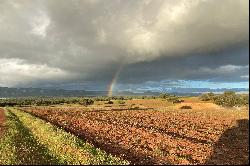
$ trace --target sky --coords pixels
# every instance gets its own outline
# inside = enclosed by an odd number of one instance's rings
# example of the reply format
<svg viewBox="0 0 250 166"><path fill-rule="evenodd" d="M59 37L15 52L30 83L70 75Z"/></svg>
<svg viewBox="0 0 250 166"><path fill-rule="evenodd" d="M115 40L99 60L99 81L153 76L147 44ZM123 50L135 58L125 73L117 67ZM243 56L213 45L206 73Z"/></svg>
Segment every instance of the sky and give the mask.
<svg viewBox="0 0 250 166"><path fill-rule="evenodd" d="M195 88L249 88L249 0L243 0L125 0L24 0L20 1L14 0L0 0L0 86L11 87L30 87L99 90L160 90L174 87Z"/></svg>

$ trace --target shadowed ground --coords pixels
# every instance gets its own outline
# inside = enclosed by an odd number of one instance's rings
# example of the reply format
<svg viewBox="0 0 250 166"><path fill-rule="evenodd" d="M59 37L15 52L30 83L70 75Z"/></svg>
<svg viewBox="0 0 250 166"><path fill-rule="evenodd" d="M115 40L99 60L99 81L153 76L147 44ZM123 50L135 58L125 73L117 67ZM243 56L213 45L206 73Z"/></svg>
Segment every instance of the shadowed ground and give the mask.
<svg viewBox="0 0 250 166"><path fill-rule="evenodd" d="M215 145L214 148L214 152L212 156L206 163L207 164L211 164L222 165L226 164L233 165L248 165L249 163L249 120L247 119L237 120L239 126L231 128L225 131L218 141Z"/></svg>

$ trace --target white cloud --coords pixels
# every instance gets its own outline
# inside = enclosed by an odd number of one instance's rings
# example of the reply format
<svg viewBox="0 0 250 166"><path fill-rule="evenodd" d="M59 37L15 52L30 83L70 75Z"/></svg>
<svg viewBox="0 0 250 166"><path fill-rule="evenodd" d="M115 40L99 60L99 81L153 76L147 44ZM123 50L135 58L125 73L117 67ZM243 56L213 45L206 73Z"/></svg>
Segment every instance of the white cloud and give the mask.
<svg viewBox="0 0 250 166"><path fill-rule="evenodd" d="M221 74L230 73L236 72L243 69L249 69L249 65L244 66L228 65L223 65L225 66L221 66L217 68L212 68L204 67L200 68L199 72L204 73L204 74L207 73L211 74L214 73L216 74L221 73Z"/></svg>
<svg viewBox="0 0 250 166"><path fill-rule="evenodd" d="M239 76L242 78L249 79L249 75L242 75L244 76Z"/></svg>
<svg viewBox="0 0 250 166"><path fill-rule="evenodd" d="M26 64L23 60L15 59L0 59L0 76L1 74L0 81L1 85L10 86L14 86L22 84L24 85L26 84L30 84L34 82L43 81L58 81L65 78L66 77L71 77L73 76L69 73L57 68L52 68L46 65L42 65Z"/></svg>
<svg viewBox="0 0 250 166"><path fill-rule="evenodd" d="M41 12L40 11L39 15L34 17L30 24L31 24L32 29L31 32L32 33L36 35L41 36L42 38L46 37L47 33L47 29L50 24L50 20L49 18L45 13Z"/></svg>

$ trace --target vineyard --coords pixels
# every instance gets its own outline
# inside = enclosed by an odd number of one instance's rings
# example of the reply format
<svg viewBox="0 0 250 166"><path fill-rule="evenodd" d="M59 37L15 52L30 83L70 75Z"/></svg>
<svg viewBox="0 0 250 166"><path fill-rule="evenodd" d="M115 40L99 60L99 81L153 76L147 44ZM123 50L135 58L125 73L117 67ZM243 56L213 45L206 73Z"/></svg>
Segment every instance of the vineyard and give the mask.
<svg viewBox="0 0 250 166"><path fill-rule="evenodd" d="M119 163L128 164L141 164L145 165L158 164L245 164L249 163L248 157L249 123L249 113L247 107L235 108L224 108L211 103L191 98L177 104L172 104L167 101L156 99L148 99L126 100L121 107L121 102L108 103L99 101L90 106L58 106L54 107L48 106L39 106L17 107L8 110L25 124L29 126L28 122L32 117L50 123L58 128L71 134L79 139L86 141L94 147L99 147L103 157L106 153L111 155L108 160L98 160L93 156L83 161L84 155L80 154L67 159L61 161L60 157L56 157L61 163L68 164L72 163L74 157L81 163L85 163L89 164L94 163L115 164ZM33 129L35 137L46 146L51 147L51 140L47 140L35 132L40 129L35 126ZM59 149L48 148L51 153L60 156ZM183 110L179 108L187 105L192 109ZM61 146L68 146L66 141L63 139ZM66 151L64 152L72 155L72 151ZM80 151L77 147L74 151ZM75 149L70 146L69 149ZM49 133L53 133L51 129Z"/></svg>

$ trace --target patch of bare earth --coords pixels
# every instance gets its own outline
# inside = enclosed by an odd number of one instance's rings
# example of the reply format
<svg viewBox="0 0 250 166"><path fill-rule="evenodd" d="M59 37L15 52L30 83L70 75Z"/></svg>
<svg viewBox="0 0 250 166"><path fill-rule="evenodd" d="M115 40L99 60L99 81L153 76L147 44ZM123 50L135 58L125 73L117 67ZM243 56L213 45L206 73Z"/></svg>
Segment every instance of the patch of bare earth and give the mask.
<svg viewBox="0 0 250 166"><path fill-rule="evenodd" d="M5 128L4 123L6 119L5 118L4 109L0 108L0 137L3 133Z"/></svg>

